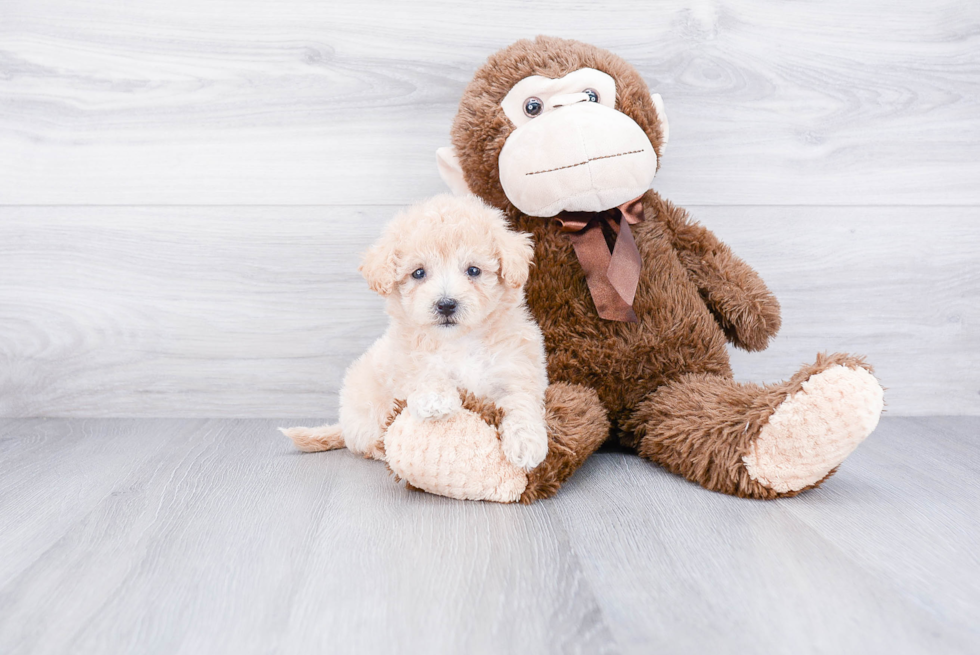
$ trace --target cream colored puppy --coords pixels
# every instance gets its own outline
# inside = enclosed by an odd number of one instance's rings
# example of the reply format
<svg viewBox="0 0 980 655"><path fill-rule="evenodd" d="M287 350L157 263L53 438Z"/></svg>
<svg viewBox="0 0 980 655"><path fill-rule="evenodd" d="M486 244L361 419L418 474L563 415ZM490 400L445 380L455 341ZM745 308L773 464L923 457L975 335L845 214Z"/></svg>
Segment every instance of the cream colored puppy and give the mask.
<svg viewBox="0 0 980 655"><path fill-rule="evenodd" d="M380 240L365 254L360 270L373 290L385 297L390 324L383 336L347 370L340 395L339 425L282 430L301 450L314 451L345 447L351 450L380 460L382 435L397 398L407 400L407 408L415 418L437 420L460 410L459 388L489 399L506 412L500 428L503 452L509 461L529 471L545 458L548 446L544 415L544 395L547 385L546 364L542 334L525 307L523 291L533 253L530 236L509 230L503 215L474 196L456 197L443 194L414 206L391 221Z"/></svg>

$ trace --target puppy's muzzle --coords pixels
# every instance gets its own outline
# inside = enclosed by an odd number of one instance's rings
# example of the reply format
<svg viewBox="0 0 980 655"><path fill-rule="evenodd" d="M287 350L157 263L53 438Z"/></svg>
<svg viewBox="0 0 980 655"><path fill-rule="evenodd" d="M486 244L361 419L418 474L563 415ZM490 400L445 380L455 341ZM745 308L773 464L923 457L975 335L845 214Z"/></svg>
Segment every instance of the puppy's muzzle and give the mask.
<svg viewBox="0 0 980 655"><path fill-rule="evenodd" d="M448 318L452 316L456 313L458 306L458 302L454 299L445 297L438 300L435 305L435 308L438 314Z"/></svg>

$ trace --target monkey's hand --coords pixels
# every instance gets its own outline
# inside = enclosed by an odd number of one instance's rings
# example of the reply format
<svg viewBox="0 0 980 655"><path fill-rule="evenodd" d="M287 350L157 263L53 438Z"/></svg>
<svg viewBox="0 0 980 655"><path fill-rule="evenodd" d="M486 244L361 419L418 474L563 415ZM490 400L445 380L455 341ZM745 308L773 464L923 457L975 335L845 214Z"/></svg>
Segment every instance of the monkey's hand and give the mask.
<svg viewBox="0 0 980 655"><path fill-rule="evenodd" d="M728 252L719 258L729 260L716 268L710 265L701 277L700 292L707 305L724 331L729 343L748 351L765 350L771 338L775 336L781 326L780 307L778 301L765 285L757 273L741 260Z"/></svg>
<svg viewBox="0 0 980 655"><path fill-rule="evenodd" d="M779 330L781 323L779 303L755 270L737 256L709 230L690 220L686 212L650 192L648 199L656 208L655 217L666 229L679 258L686 268L691 279L696 285L703 300L723 330L729 342L737 347L751 351L764 349Z"/></svg>

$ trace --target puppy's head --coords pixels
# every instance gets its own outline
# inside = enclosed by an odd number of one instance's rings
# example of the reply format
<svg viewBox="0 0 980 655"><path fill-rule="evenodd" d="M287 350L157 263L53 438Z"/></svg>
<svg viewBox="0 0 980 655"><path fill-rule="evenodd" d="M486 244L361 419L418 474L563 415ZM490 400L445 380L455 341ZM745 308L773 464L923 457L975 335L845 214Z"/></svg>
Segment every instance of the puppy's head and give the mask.
<svg viewBox="0 0 980 655"><path fill-rule="evenodd" d="M502 213L473 196L460 197L440 195L419 204L395 217L379 240L365 255L360 269L371 289L389 298L388 312L419 327L442 331L455 331L480 324L500 305L521 303L521 289L526 282L533 253L530 236L510 230Z"/></svg>

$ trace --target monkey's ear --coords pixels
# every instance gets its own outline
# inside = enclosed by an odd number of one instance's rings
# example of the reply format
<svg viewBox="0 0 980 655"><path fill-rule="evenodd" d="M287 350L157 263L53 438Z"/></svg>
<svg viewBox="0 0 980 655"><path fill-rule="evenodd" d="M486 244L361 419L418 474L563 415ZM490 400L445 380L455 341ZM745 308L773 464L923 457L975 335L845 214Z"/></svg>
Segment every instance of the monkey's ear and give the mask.
<svg viewBox="0 0 980 655"><path fill-rule="evenodd" d="M664 146L669 142L669 126L664 107L664 104L661 95L657 93L651 93L651 98L656 110L661 129L663 140L661 146L661 155Z"/></svg>
<svg viewBox="0 0 980 655"><path fill-rule="evenodd" d="M458 158L453 147L450 146L438 148L436 152L438 169L441 177L453 193L455 195L467 195L471 193L465 181L462 169Z"/></svg>
<svg viewBox="0 0 980 655"><path fill-rule="evenodd" d="M526 233L512 231L502 226L496 238L500 269L499 273L505 284L515 289L520 289L526 283L529 273L529 268L534 255L534 249L531 236Z"/></svg>
<svg viewBox="0 0 980 655"><path fill-rule="evenodd" d="M396 282L396 274L398 263L397 255L393 239L386 233L381 239L365 252L359 270L367 281L370 289L383 296L389 296L394 289Z"/></svg>

